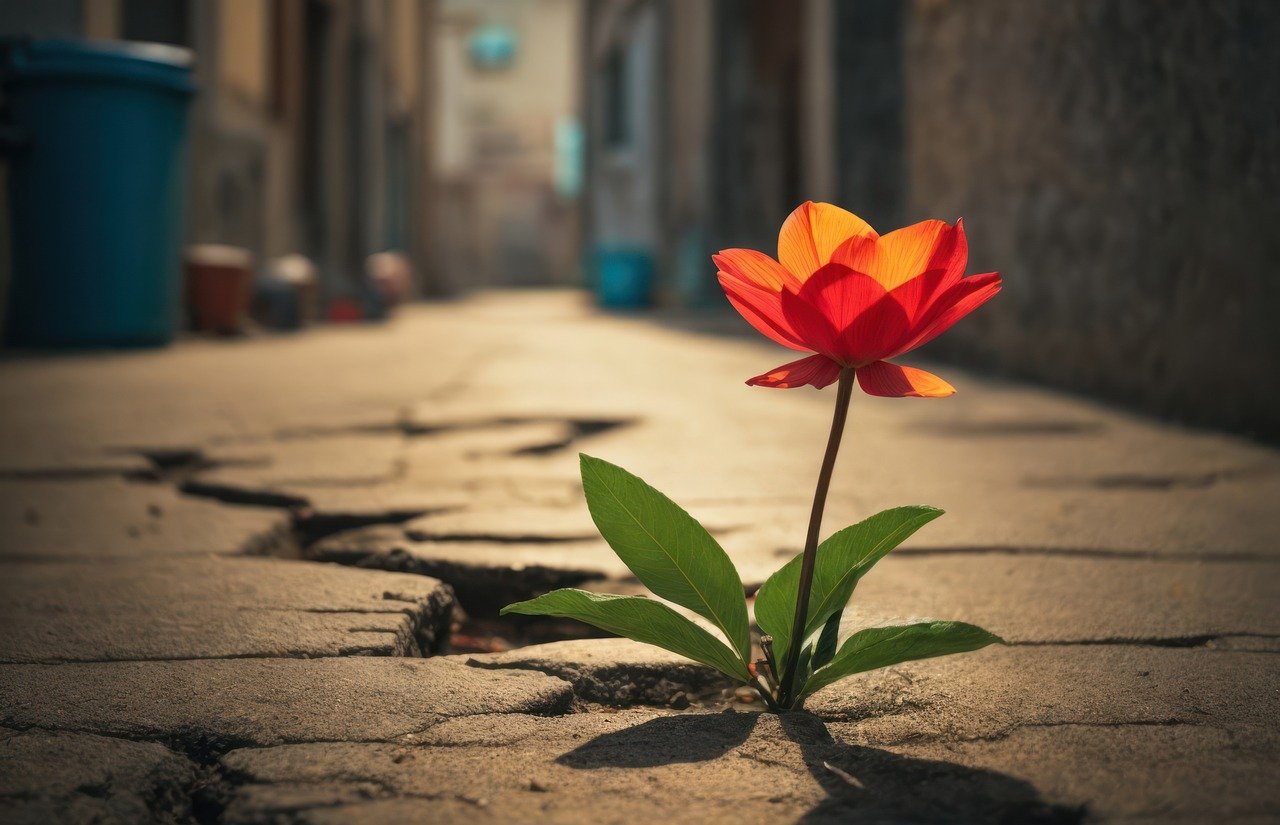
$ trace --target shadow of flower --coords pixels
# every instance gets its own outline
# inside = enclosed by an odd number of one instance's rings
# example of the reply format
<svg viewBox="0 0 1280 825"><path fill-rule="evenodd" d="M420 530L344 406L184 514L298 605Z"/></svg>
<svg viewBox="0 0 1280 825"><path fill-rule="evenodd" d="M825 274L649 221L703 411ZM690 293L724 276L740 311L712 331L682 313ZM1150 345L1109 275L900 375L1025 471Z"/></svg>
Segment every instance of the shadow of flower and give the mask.
<svg viewBox="0 0 1280 825"><path fill-rule="evenodd" d="M588 769L608 767L642 768L681 763L702 762L719 758L748 739L760 715L751 713L721 713L662 717L612 733L599 736L558 758L557 763L573 768Z"/></svg>
<svg viewBox="0 0 1280 825"><path fill-rule="evenodd" d="M640 768L713 761L729 755L770 765L784 764L795 771L806 770L827 796L800 819L806 823L849 822L950 822L1045 825L1072 825L1083 820L1083 809L1047 803L1030 783L1001 773L947 762L903 756L887 750L846 744L834 740L821 720L808 713L793 713L780 716L750 713L718 713L662 717L596 737L555 760L573 769Z"/></svg>

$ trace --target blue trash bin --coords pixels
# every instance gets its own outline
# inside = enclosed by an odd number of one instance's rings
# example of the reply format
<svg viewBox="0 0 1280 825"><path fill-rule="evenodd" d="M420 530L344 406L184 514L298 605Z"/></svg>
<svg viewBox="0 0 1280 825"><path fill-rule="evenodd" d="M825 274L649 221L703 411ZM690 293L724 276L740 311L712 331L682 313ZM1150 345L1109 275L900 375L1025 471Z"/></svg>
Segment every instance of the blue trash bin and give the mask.
<svg viewBox="0 0 1280 825"><path fill-rule="evenodd" d="M29 41L8 44L3 69L4 90L18 144L9 150L9 211L11 216L12 270L5 335L11 345L43 347L143 346L164 344L171 339L178 314L187 138L187 110L195 88L190 74L194 55L187 49L152 44L69 41Z"/></svg>

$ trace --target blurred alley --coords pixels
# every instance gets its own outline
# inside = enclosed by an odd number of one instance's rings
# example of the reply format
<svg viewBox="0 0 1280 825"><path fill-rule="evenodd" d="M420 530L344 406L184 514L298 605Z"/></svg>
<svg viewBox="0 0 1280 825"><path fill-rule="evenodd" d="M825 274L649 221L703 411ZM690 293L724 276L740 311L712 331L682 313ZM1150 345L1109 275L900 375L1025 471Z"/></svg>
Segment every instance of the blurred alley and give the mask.
<svg viewBox="0 0 1280 825"><path fill-rule="evenodd" d="M1239 0L0 0L0 821L20 823L690 823L1259 823L1279 820L1280 616L1280 383L1280 277L1280 1ZM977 623L1004 641L961 656L882 661L819 690L794 714L760 713L762 695L695 661L558 616L500 615L503 606L565 587L633 596L648 593L595 529L577 467L580 450L628 468L701 520L739 570L735 609L801 549L835 388L764 389L743 383L796 354L755 334L725 298L712 254L746 247L787 327L790 266L773 262L784 220L809 200L841 205L884 233L931 218L952 223L909 251L860 230L840 237L910 271L901 291L850 263L826 267L870 296L912 295L875 318L918 344L958 302L929 315L963 256L997 297L915 356L956 387L953 399L855 396L821 531L824 536L888 507L922 503L948 511L870 570L843 614L841 632L937 619ZM789 238L816 284L830 230L817 218ZM849 385L896 355L836 356L805 344ZM851 339L870 306L808 319L813 332Z"/></svg>

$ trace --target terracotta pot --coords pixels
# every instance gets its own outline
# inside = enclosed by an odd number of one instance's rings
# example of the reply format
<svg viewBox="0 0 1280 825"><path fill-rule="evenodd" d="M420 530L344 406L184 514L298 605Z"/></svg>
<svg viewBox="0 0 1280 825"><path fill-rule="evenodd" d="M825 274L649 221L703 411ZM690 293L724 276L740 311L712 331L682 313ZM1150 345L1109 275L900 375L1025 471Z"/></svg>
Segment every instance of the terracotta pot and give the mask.
<svg viewBox="0 0 1280 825"><path fill-rule="evenodd" d="M198 331L229 335L241 332L252 294L252 254L247 250L236 247L216 245L196 245L186 249L186 280L187 302L192 328Z"/></svg>

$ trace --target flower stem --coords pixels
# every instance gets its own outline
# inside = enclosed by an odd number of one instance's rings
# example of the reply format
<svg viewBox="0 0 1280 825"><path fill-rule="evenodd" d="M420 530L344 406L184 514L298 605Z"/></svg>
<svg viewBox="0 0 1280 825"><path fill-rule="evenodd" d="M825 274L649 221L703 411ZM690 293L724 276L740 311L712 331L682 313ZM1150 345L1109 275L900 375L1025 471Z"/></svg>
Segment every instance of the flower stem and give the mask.
<svg viewBox="0 0 1280 825"><path fill-rule="evenodd" d="M804 551L797 596L796 607L779 695L781 705L785 708L792 707L797 665L804 640L803 635L808 609L822 519L831 478L848 414L855 375L853 367L844 367L840 373L835 408L827 446L816 486Z"/></svg>

